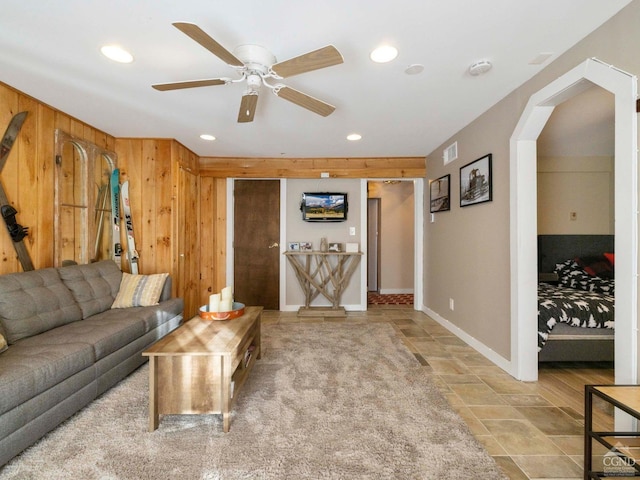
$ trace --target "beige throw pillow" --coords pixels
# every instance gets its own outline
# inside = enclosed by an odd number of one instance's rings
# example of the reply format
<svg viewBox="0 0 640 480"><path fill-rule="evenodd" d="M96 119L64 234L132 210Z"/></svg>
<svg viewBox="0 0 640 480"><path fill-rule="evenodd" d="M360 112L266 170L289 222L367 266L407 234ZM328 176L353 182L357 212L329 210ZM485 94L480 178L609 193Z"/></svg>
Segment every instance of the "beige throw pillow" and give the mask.
<svg viewBox="0 0 640 480"><path fill-rule="evenodd" d="M138 306L146 306L157 305L165 283L168 273L145 275L134 275L123 272L119 291L111 308L126 308Z"/></svg>
<svg viewBox="0 0 640 480"><path fill-rule="evenodd" d="M3 351L7 350L8 346L7 342L5 338L1 333L0 336L0 353L5 352Z"/></svg>

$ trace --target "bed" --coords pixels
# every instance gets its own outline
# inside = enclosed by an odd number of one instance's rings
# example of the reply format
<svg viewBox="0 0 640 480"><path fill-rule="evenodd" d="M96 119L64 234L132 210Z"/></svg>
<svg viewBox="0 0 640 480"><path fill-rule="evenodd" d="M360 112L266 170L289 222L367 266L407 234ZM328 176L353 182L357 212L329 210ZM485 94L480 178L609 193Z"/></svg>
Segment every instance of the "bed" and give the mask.
<svg viewBox="0 0 640 480"><path fill-rule="evenodd" d="M540 235L538 239L539 276L538 295L538 362L565 361L614 361L614 276L613 235Z"/></svg>

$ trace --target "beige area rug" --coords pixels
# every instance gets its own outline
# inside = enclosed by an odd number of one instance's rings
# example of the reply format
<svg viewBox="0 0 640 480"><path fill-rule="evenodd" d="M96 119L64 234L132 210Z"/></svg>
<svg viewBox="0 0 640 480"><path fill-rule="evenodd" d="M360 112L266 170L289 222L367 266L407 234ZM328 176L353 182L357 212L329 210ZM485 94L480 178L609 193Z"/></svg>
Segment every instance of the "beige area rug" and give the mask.
<svg viewBox="0 0 640 480"><path fill-rule="evenodd" d="M161 417L159 430L148 433L148 366L144 366L0 470L0 479L182 479L492 479L506 479L493 460L473 437L459 416L453 412L426 372L401 342L389 324L317 324L268 325L263 327L263 357L256 364L235 405L229 434L222 433L220 415L174 415Z"/></svg>

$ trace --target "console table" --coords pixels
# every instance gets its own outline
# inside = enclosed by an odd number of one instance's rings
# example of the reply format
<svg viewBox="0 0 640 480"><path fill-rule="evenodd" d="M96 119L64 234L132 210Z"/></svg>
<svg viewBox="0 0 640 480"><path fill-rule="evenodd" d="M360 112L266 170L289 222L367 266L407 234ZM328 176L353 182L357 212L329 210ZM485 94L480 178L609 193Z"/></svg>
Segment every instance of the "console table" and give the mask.
<svg viewBox="0 0 640 480"><path fill-rule="evenodd" d="M585 385L585 421L584 480L617 477L627 478L640 476L640 466L637 452L637 442L640 432L593 431L593 396L598 397L637 419L640 419L640 385ZM594 440L605 446L609 451L603 460L602 470L594 470L592 463L592 440ZM624 445L622 443L628 437L631 443Z"/></svg>
<svg viewBox="0 0 640 480"><path fill-rule="evenodd" d="M324 314L329 314L345 311L340 307L341 297L360 261L363 252L344 252L288 251L284 253L294 270L305 297L305 307L300 309L299 313L304 314L312 309L311 302L320 295L324 296L331 304L330 310L324 307L315 307L324 310Z"/></svg>

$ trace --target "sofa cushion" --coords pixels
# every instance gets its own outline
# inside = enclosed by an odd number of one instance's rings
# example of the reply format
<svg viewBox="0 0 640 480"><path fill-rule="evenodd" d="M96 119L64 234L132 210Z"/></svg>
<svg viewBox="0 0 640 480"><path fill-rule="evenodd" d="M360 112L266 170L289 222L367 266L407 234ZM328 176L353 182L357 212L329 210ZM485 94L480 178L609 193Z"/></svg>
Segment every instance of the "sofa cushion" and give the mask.
<svg viewBox="0 0 640 480"><path fill-rule="evenodd" d="M60 276L64 284L68 287L79 306L82 312L82 318L86 318L109 309L113 303L119 289L122 273L113 260L105 260L99 262L83 265L75 265L59 268Z"/></svg>
<svg viewBox="0 0 640 480"><path fill-rule="evenodd" d="M132 312L120 310L108 310L83 320L43 333L37 337L37 341L53 345L63 345L67 343L80 343L88 345L93 351L93 360L96 361L126 345L145 333L145 323ZM30 341L35 339L24 339L24 345L28 346Z"/></svg>
<svg viewBox="0 0 640 480"><path fill-rule="evenodd" d="M23 338L32 336L62 325L82 319L82 312L68 288L62 282L57 269L49 268L40 270L0 275L0 322L6 335L7 340L10 345Z"/></svg>
<svg viewBox="0 0 640 480"><path fill-rule="evenodd" d="M133 275L126 272L122 274L122 278L119 290L115 300L111 308L125 308L157 305L163 289L168 273L155 274L149 275Z"/></svg>
<svg viewBox="0 0 640 480"><path fill-rule="evenodd" d="M4 413L18 405L36 396L76 373L93 366L94 362L93 350L90 345L70 342L58 345L44 344L38 341L40 334L17 342L1 355L0 382L0 414Z"/></svg>

